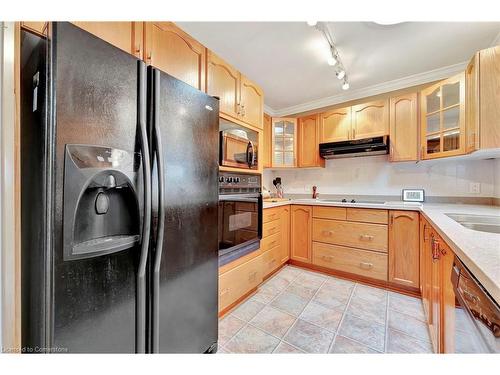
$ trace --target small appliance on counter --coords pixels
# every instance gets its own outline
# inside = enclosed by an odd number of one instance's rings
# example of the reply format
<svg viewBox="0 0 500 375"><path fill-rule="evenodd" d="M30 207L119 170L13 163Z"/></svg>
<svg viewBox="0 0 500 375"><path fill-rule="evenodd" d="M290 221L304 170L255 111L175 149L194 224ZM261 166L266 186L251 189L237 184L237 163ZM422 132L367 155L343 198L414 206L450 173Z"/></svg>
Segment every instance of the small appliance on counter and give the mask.
<svg viewBox="0 0 500 375"><path fill-rule="evenodd" d="M247 254L259 249L262 236L262 225L263 203L261 192L261 175L238 173L224 172L220 172L219 177L219 198L218 221L219 256L219 266L226 264Z"/></svg>
<svg viewBox="0 0 500 375"><path fill-rule="evenodd" d="M283 199L284 191L283 189L281 177L276 177L273 181L273 185L275 186L276 190L276 197L281 199L282 197Z"/></svg>

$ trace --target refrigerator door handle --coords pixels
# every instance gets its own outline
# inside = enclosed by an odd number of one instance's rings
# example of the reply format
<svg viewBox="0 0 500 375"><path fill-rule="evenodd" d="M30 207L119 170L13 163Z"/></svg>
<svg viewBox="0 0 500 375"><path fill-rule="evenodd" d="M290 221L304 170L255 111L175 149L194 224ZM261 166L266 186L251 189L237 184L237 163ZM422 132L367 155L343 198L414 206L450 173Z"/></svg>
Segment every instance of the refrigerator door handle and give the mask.
<svg viewBox="0 0 500 375"><path fill-rule="evenodd" d="M137 277L137 292L136 315L136 351L139 353L146 353L146 270L149 247L150 232L151 226L151 176L150 157L148 143L146 124L146 111L147 107L146 88L146 66L142 61L138 61L138 120L144 182L144 209L143 226L141 239L141 249Z"/></svg>
<svg viewBox="0 0 500 375"><path fill-rule="evenodd" d="M164 227L165 218L164 205L164 176L163 153L161 142L161 136L157 112L160 100L160 75L158 71L153 69L153 100L152 102L154 107L152 112L153 116L153 133L154 151L156 156L158 181L158 213L157 236L155 243L155 251L153 269L153 277L152 330L152 353L159 353L159 301L160 279L160 272L161 260L163 249Z"/></svg>

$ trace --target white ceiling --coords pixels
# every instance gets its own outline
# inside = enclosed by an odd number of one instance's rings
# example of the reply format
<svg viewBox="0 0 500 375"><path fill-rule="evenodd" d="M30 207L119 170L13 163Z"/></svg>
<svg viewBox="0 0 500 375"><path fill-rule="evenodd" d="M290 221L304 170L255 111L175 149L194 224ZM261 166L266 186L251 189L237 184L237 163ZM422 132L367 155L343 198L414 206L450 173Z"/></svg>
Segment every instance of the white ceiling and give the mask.
<svg viewBox="0 0 500 375"><path fill-rule="evenodd" d="M274 115L282 115L300 112L345 101L430 81L448 76L462 69L475 51L496 44L500 44L500 22L478 22L474 23L452 22L409 22L388 26L367 22L328 22L329 26L349 77L350 89L344 92L334 74L334 69L325 63L328 49L323 37L316 29L303 22L179 22L180 27L223 58L263 88L267 110Z"/></svg>

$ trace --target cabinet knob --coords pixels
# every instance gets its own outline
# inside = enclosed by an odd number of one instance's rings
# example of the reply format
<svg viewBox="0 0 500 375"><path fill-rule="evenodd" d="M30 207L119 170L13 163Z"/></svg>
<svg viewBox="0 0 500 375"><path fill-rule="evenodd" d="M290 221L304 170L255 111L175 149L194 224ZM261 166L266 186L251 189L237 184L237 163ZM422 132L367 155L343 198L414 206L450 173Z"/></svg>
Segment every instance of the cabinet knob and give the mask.
<svg viewBox="0 0 500 375"><path fill-rule="evenodd" d="M373 268L373 263L364 262L360 262L360 268L367 270L369 270Z"/></svg>
<svg viewBox="0 0 500 375"><path fill-rule="evenodd" d="M219 296L223 297L221 296L223 296L229 292L229 290L230 289L226 288L224 289L219 292Z"/></svg>
<svg viewBox="0 0 500 375"><path fill-rule="evenodd" d="M324 230L323 229L322 234L326 236L331 236L333 235L333 231L329 230Z"/></svg>
<svg viewBox="0 0 500 375"><path fill-rule="evenodd" d="M361 236L360 234L360 239L363 240L363 239L366 240L370 241L374 239L374 237L375 236L371 235L362 234Z"/></svg>
<svg viewBox="0 0 500 375"><path fill-rule="evenodd" d="M321 258L326 261L329 262L331 262L333 260L333 256L323 255Z"/></svg>

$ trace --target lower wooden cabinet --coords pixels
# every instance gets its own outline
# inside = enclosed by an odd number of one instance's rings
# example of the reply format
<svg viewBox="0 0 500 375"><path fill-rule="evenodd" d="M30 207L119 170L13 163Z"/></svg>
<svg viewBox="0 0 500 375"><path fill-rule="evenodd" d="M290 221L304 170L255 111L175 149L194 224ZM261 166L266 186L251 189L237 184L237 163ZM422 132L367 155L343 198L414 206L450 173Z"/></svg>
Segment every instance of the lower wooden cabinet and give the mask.
<svg viewBox="0 0 500 375"><path fill-rule="evenodd" d="M220 275L219 276L219 312L227 308L247 293L258 286L262 281L262 273L263 269L262 264L262 254Z"/></svg>
<svg viewBox="0 0 500 375"><path fill-rule="evenodd" d="M380 280L387 281L387 255L377 252L341 246L322 243L317 242L313 242L313 256L312 263L316 265L339 271L345 272L362 276Z"/></svg>
<svg viewBox="0 0 500 375"><path fill-rule="evenodd" d="M415 288L419 288L420 274L419 221L419 216L418 212L406 211L394 211L389 212L389 269L388 280L393 283Z"/></svg>
<svg viewBox="0 0 500 375"><path fill-rule="evenodd" d="M287 262L290 258L290 216L291 206L287 205L281 208L280 218L281 224L281 236L280 259L280 264Z"/></svg>
<svg viewBox="0 0 500 375"><path fill-rule="evenodd" d="M290 252L290 206L288 205L264 209L263 237L261 241L261 249L263 252L263 276L264 278L276 270L280 266L288 261Z"/></svg>
<svg viewBox="0 0 500 375"><path fill-rule="evenodd" d="M296 205L292 205L290 217L291 222L290 227L291 234L290 235L290 259L306 263L311 263L312 259L312 253L311 249L312 241L312 206Z"/></svg>

